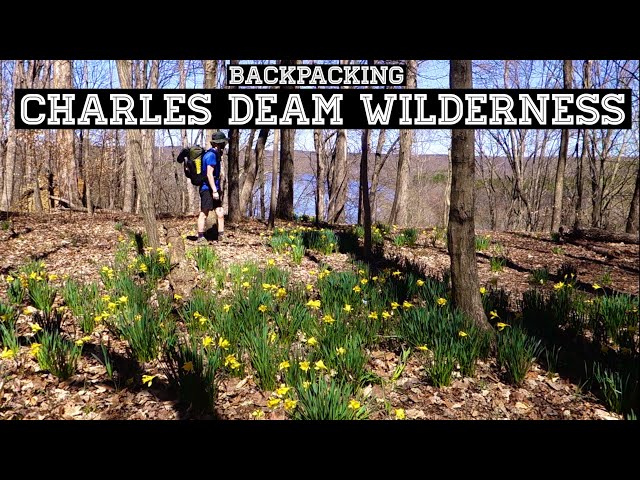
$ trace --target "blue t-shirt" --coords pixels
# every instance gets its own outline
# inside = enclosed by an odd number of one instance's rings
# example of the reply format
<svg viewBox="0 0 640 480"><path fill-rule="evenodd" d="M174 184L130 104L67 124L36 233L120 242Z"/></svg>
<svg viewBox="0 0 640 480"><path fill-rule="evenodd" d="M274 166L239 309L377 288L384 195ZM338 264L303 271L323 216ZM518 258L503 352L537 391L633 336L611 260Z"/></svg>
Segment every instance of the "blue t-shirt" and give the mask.
<svg viewBox="0 0 640 480"><path fill-rule="evenodd" d="M213 173L216 190L220 191L220 163L218 160L218 155L215 149L210 149L203 155L203 166L205 173L208 165L212 166L214 171ZM207 183L205 183L201 186L201 190L209 190L209 187Z"/></svg>

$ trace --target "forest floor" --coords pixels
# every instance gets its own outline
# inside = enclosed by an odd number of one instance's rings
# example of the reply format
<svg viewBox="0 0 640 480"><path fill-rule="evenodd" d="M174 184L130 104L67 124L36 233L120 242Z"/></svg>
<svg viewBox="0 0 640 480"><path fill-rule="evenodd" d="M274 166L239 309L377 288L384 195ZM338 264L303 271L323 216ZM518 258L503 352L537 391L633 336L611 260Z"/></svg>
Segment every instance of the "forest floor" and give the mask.
<svg viewBox="0 0 640 480"><path fill-rule="evenodd" d="M388 407L403 408L408 419L621 419L620 415L608 411L602 402L568 378L547 372L539 363L535 363L520 388L502 382L489 362L479 364L475 378L455 378L450 387L437 388L426 383L419 356L412 355L397 381L390 381L400 359L397 351L371 351L368 367L387 382L367 387L371 419L394 419ZM135 382L117 389L107 377L104 366L91 354L99 345L102 332L96 331L87 343L76 374L64 382L41 370L24 344L20 362L0 360L0 419L182 419L194 417L177 402L177 398L160 371L150 387ZM23 214L12 216L0 231L0 300L7 302L5 275L32 259L44 260L48 272L98 282L100 268L112 261L118 242L117 222L133 230L142 230L142 220L132 215L99 213L91 217L81 213L55 212L47 215ZM491 272L489 254L478 253L480 284L497 286L509 292L512 299L520 299L523 292L529 288L531 271L545 266L552 275L569 261L576 269L579 280L577 287L589 292L593 283L603 284L613 291L638 295L640 261L638 245L604 244L596 253L593 243L563 243L561 248L546 235L516 232L477 232L491 237L492 244L501 244L501 255L508 260L501 272ZM265 238L270 232L262 222L248 220L236 225L227 225L227 243L210 242L224 266L249 260L263 266L267 258L275 258L278 266L291 268L293 279L305 282L311 278L310 271L319 269L319 261L336 269L350 269L350 256L340 253L328 255L308 254L298 266L287 257L275 255ZM268 398L249 375L244 378L225 378L220 384L215 417L221 419L253 419L252 412L263 410L266 419L285 419L284 414L270 411L266 405ZM430 238L428 229L423 231L414 247L398 247L387 239L379 262L396 263L399 269L412 263L426 275L439 276L450 265L443 239ZM167 228L174 227L187 236L187 249L195 243L189 237L195 233L195 216L160 219ZM20 332L29 335L28 318L22 313L18 321Z"/></svg>

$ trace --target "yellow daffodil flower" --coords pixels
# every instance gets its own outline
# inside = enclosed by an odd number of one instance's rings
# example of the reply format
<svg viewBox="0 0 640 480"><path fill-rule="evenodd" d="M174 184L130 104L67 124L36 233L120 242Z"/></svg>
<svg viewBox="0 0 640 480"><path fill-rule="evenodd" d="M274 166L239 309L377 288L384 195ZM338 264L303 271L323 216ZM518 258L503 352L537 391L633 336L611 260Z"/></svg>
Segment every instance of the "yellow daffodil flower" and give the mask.
<svg viewBox="0 0 640 480"><path fill-rule="evenodd" d="M303 381L302 385L305 390L306 390L310 387L311 383L311 382L306 380L304 381Z"/></svg>
<svg viewBox="0 0 640 480"><path fill-rule="evenodd" d="M407 417L406 416L404 409L400 408L399 409L395 409L395 419L398 420L403 420Z"/></svg>
<svg viewBox="0 0 640 480"><path fill-rule="evenodd" d="M314 363L314 369L318 371L321 370L326 370L328 369L326 365L324 364L323 360L320 360Z"/></svg>
<svg viewBox="0 0 640 480"><path fill-rule="evenodd" d="M286 386L285 384L281 384L279 388L276 390L276 394L281 397L287 394L291 388L291 387Z"/></svg>
<svg viewBox="0 0 640 480"><path fill-rule="evenodd" d="M395 276L400 276L401 274L401 272L397 270L393 272L392 275Z"/></svg>
<svg viewBox="0 0 640 480"><path fill-rule="evenodd" d="M220 337L218 341L218 346L221 348L225 350L229 348L230 347L230 343L229 340L225 339L224 337Z"/></svg>
<svg viewBox="0 0 640 480"><path fill-rule="evenodd" d="M313 285L311 284L306 284L306 289L307 291L311 291L313 289Z"/></svg>
<svg viewBox="0 0 640 480"><path fill-rule="evenodd" d="M0 359L10 359L14 357L15 355L15 353L12 349L8 349L6 346L3 351L0 354Z"/></svg>
<svg viewBox="0 0 640 480"><path fill-rule="evenodd" d="M364 278L363 277L360 281L360 282L362 285L366 285L368 283L368 279Z"/></svg>
<svg viewBox="0 0 640 480"><path fill-rule="evenodd" d="M378 315L377 312L371 312L370 314L369 312L368 318L370 318L376 320L378 319Z"/></svg>
<svg viewBox="0 0 640 480"><path fill-rule="evenodd" d="M258 409L256 410L254 410L251 414L252 417L257 418L263 418L265 415L263 411Z"/></svg>
<svg viewBox="0 0 640 480"><path fill-rule="evenodd" d="M391 306L392 310L396 310L400 305L400 304L394 301L392 303L391 301Z"/></svg>
<svg viewBox="0 0 640 480"><path fill-rule="evenodd" d="M404 309L408 309L412 307L414 305L409 302L405 300L402 305Z"/></svg>
<svg viewBox="0 0 640 480"><path fill-rule="evenodd" d="M321 305L321 301L319 300L309 300L306 305L315 310L319 309Z"/></svg>
<svg viewBox="0 0 640 480"><path fill-rule="evenodd" d="M158 375L143 375L142 378L142 383L147 385L147 387L151 387L153 379Z"/></svg>
<svg viewBox="0 0 640 480"><path fill-rule="evenodd" d="M266 305L262 304L258 307L258 310L263 313L267 311L268 307Z"/></svg>
<svg viewBox="0 0 640 480"><path fill-rule="evenodd" d="M326 314L322 319L325 323L331 324L335 322L335 320L330 314Z"/></svg>
<svg viewBox="0 0 640 480"><path fill-rule="evenodd" d="M29 323L29 325L33 333L36 333L42 330L42 328L39 324L33 323Z"/></svg>
<svg viewBox="0 0 640 480"><path fill-rule="evenodd" d="M388 312L386 310L382 312L382 317L385 319L387 319L391 317L392 315Z"/></svg>
<svg viewBox="0 0 640 480"><path fill-rule="evenodd" d="M469 335L463 331L459 331L458 335L461 337L466 337Z"/></svg>
<svg viewBox="0 0 640 480"><path fill-rule="evenodd" d="M278 406L281 402L281 399L279 398L272 398L267 401L267 406L270 408L274 408Z"/></svg>
<svg viewBox="0 0 640 480"><path fill-rule="evenodd" d="M251 287L250 286L250 283L247 281L246 281L242 283L242 287L247 288Z"/></svg>
<svg viewBox="0 0 640 480"><path fill-rule="evenodd" d="M553 285L555 290L560 290L565 287L565 283L563 282L559 282Z"/></svg>
<svg viewBox="0 0 640 480"><path fill-rule="evenodd" d="M429 350L427 346L425 345L421 345L416 347L417 349L423 351L427 351Z"/></svg>
<svg viewBox="0 0 640 480"><path fill-rule="evenodd" d="M306 343L311 346L315 346L318 343L315 337L311 337L309 338L308 338Z"/></svg>
<svg viewBox="0 0 640 480"><path fill-rule="evenodd" d="M492 310L491 312L490 310L490 318L492 319L499 318L499 316L496 310Z"/></svg>
<svg viewBox="0 0 640 480"><path fill-rule="evenodd" d="M310 366L310 362L306 361L300 361L299 364L300 369L306 372L309 370Z"/></svg>
<svg viewBox="0 0 640 480"><path fill-rule="evenodd" d="M14 281L14 277L13 277L9 275L6 278L6 282L8 283L12 283Z"/></svg>
<svg viewBox="0 0 640 480"><path fill-rule="evenodd" d="M437 305L442 306L446 305L447 301L445 298L444 298L441 297L436 300Z"/></svg>
<svg viewBox="0 0 640 480"><path fill-rule="evenodd" d="M207 347L213 343L213 338L209 336L205 336L202 340L203 346L206 347Z"/></svg>
<svg viewBox="0 0 640 480"><path fill-rule="evenodd" d="M290 368L290 362L287 360L285 360L279 363L279 370L285 370L289 368Z"/></svg>
<svg viewBox="0 0 640 480"><path fill-rule="evenodd" d="M182 296L178 294L174 294L174 300L178 301L182 299L183 298Z"/></svg>
<svg viewBox="0 0 640 480"><path fill-rule="evenodd" d="M275 264L275 260L270 258L270 259L267 260L267 265L270 266L274 266Z"/></svg>
<svg viewBox="0 0 640 480"><path fill-rule="evenodd" d="M498 331L501 331L506 327L511 325L501 322L499 322L495 325L498 327Z"/></svg>
<svg viewBox="0 0 640 480"><path fill-rule="evenodd" d="M34 356L37 356L42 346L42 344L38 343L32 343L30 349L30 354Z"/></svg>
<svg viewBox="0 0 640 480"><path fill-rule="evenodd" d="M361 292L361 288L357 285L353 287L353 291L357 293Z"/></svg>
<svg viewBox="0 0 640 480"><path fill-rule="evenodd" d="M602 288L599 284L595 283L592 286L594 290L597 290Z"/></svg>
<svg viewBox="0 0 640 480"><path fill-rule="evenodd" d="M285 410L289 411L295 409L297 405L297 400L290 399L286 399L284 402L284 406Z"/></svg>
<svg viewBox="0 0 640 480"><path fill-rule="evenodd" d="M340 347L336 348L337 355L344 355L346 353L346 349L344 347Z"/></svg>
<svg viewBox="0 0 640 480"><path fill-rule="evenodd" d="M355 410L359 409L361 405L360 402L354 399L352 399L349 401L348 408Z"/></svg>
<svg viewBox="0 0 640 480"><path fill-rule="evenodd" d="M345 306L343 308L344 311L348 313L352 311L352 306L349 304L345 304Z"/></svg>
<svg viewBox="0 0 640 480"><path fill-rule="evenodd" d="M487 292L486 288L484 287L480 287L479 292L480 290L481 295L485 295Z"/></svg>
<svg viewBox="0 0 640 480"><path fill-rule="evenodd" d="M231 307L231 305L230 304L226 304L222 306L224 307L223 308L224 312L229 312L229 311Z"/></svg>

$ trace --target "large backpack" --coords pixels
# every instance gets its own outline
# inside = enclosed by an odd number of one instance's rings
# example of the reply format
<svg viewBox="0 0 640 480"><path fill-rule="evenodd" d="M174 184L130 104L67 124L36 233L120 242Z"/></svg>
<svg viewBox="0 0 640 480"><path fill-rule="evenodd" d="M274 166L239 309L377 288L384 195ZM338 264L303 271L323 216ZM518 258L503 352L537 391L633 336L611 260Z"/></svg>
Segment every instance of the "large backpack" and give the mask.
<svg viewBox="0 0 640 480"><path fill-rule="evenodd" d="M202 147L196 145L189 148L184 148L180 153L177 158L178 163L183 163L183 167L185 176L190 179L191 183L195 186L200 186L207 183L206 171L203 167L203 157L206 152Z"/></svg>

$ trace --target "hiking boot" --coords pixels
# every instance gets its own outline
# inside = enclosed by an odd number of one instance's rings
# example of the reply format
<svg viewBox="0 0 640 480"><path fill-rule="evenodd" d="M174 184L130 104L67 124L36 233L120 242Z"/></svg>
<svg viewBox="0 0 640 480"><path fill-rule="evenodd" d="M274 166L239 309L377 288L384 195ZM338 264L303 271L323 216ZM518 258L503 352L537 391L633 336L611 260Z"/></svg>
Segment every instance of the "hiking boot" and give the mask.
<svg viewBox="0 0 640 480"><path fill-rule="evenodd" d="M207 239L204 237L200 237L194 242L199 245L203 245L208 243Z"/></svg>

